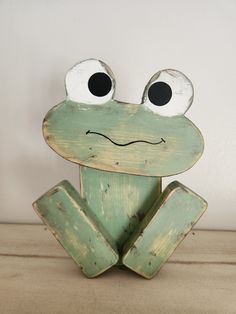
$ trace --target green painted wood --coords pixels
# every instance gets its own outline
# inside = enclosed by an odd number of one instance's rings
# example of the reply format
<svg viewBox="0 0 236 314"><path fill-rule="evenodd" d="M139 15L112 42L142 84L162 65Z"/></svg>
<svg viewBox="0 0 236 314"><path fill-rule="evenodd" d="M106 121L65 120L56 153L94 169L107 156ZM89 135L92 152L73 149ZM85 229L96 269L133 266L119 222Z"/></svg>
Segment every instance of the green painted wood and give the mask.
<svg viewBox="0 0 236 314"><path fill-rule="evenodd" d="M194 165L201 155L203 150L203 139L201 134L197 127L183 115L182 116L166 117L156 114L149 110L143 105L121 103L112 99L111 101L101 105L93 105L77 103L70 101L65 101L54 107L49 111L45 118L43 125L43 130L45 139L49 146L60 155L66 159L82 165L103 170L149 176L156 176L160 177L172 175L185 171ZM118 146L105 137L91 132L98 132L108 137L116 143L123 145L133 141L141 140L148 141L152 143L160 143L156 145L140 142L125 146Z"/></svg>
<svg viewBox="0 0 236 314"><path fill-rule="evenodd" d="M138 176L126 174L102 171L86 167L80 167L81 194L89 208L100 222L115 242L119 252L121 252L124 244L149 211L161 192L161 178Z"/></svg>
<svg viewBox="0 0 236 314"><path fill-rule="evenodd" d="M118 253L115 245L112 240L93 215L89 210L84 202L68 181L63 181L50 190L36 201L33 205L34 208L41 218L51 230L56 239L60 242L67 252L81 268L84 274L88 277L95 277L117 263L118 259Z"/></svg>
<svg viewBox="0 0 236 314"><path fill-rule="evenodd" d="M206 209L207 203L199 196L180 183L176 181L170 184L165 190L152 208L127 243L124 249L123 261L124 265L144 277L148 279L152 278L166 261L175 249L191 229Z"/></svg>
<svg viewBox="0 0 236 314"><path fill-rule="evenodd" d="M84 273L89 277L96 276L116 263L120 264L123 252L123 261L126 266L147 278L151 278L160 268L200 216L206 207L205 201L181 184L174 181L161 195L161 178L183 172L192 167L203 153L204 141L199 129L183 115L193 102L193 88L189 79L183 74L175 70L161 70L152 77L145 88L141 104L130 104L114 100L115 80L111 70L101 60L89 59L76 65L68 71L65 82L67 94L66 100L55 106L48 112L43 122L43 135L49 146L61 156L67 160L80 164L81 197L68 182L64 181L45 194L34 203L34 207L44 221L67 251L82 268ZM89 89L89 82L93 75L101 72L110 78L111 88L106 94L99 94ZM156 83L168 86L172 96L168 100L160 104L162 90L157 87ZM98 80L99 89L103 82ZM151 89L153 97L148 97Z"/></svg>

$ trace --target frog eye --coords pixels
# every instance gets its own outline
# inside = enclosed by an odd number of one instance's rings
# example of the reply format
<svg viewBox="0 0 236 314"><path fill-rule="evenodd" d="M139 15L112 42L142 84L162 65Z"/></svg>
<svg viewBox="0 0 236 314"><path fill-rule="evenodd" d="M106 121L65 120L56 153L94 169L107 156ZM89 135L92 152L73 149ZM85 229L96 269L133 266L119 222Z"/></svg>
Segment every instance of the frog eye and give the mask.
<svg viewBox="0 0 236 314"><path fill-rule="evenodd" d="M106 64L99 60L92 59L88 59L77 64L69 70L66 76L65 81L66 90L68 99L77 102L96 105L105 103L110 100L113 96L115 87L115 80L112 72Z"/></svg>
<svg viewBox="0 0 236 314"><path fill-rule="evenodd" d="M143 95L142 102L144 106L156 113L163 116L172 116L183 115L188 109L191 105L193 100L193 87L191 81L182 73L176 70L168 69L167 70L163 70L157 73L151 78L146 87Z"/></svg>

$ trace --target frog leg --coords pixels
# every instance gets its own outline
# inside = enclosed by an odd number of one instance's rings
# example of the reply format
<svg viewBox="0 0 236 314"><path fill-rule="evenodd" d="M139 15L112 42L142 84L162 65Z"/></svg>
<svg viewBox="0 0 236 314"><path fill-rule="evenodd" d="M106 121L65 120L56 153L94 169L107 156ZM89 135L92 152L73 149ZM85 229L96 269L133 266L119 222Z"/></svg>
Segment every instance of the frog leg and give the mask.
<svg viewBox="0 0 236 314"><path fill-rule="evenodd" d="M33 203L34 208L40 217L67 252L80 267L84 274L89 278L94 277L100 274L117 263L119 256L115 245L102 227L90 211L88 207L78 193L68 181L63 181L55 186Z"/></svg>
<svg viewBox="0 0 236 314"><path fill-rule="evenodd" d="M206 209L207 205L206 201L189 189L177 181L170 183L161 195L130 238L125 245L123 251L123 256L122 260L124 265L147 279L151 279L159 270L183 239L188 233Z"/></svg>

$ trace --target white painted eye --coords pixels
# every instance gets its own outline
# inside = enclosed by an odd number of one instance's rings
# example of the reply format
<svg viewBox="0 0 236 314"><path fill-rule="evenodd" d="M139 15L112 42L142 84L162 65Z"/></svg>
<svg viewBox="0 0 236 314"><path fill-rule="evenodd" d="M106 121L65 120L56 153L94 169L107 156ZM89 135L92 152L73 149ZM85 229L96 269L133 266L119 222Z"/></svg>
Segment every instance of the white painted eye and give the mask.
<svg viewBox="0 0 236 314"><path fill-rule="evenodd" d="M106 64L99 60L92 59L88 59L77 64L69 70L67 74L65 79L65 83L67 95L67 99L77 102L88 104L94 104L94 105L106 103L108 101L113 97L115 86L115 80L112 72Z"/></svg>
<svg viewBox="0 0 236 314"><path fill-rule="evenodd" d="M191 81L182 73L176 70L169 69L160 71L153 76L150 80L145 88L142 100L143 105L159 115L171 117L172 116L183 115L188 109L191 105L193 100L193 87Z"/></svg>

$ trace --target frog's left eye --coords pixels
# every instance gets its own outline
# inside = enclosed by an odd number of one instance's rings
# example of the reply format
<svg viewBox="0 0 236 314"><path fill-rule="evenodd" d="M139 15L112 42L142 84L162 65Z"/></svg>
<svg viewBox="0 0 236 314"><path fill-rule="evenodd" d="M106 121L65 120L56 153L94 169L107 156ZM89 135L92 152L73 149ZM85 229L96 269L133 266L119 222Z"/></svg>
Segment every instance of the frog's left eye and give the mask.
<svg viewBox="0 0 236 314"><path fill-rule="evenodd" d="M112 99L114 93L115 85L115 80L112 72L106 64L99 60L89 59L76 64L73 68L69 70L66 76L65 82L67 94L67 98L73 101L88 104L98 105L99 104L103 104Z"/></svg>
<svg viewBox="0 0 236 314"><path fill-rule="evenodd" d="M188 109L191 105L193 100L193 87L191 81L182 73L176 70L172 70L163 70L155 74L148 83L145 89L143 96L142 103L151 110L156 113L163 116L172 116L183 115Z"/></svg>

